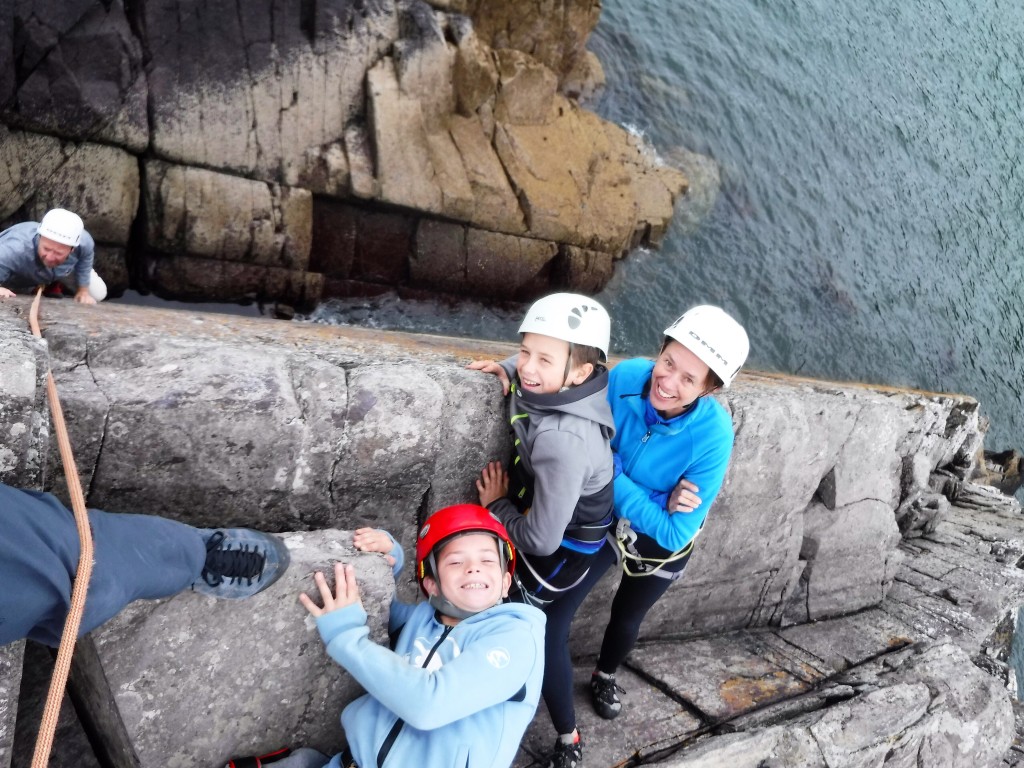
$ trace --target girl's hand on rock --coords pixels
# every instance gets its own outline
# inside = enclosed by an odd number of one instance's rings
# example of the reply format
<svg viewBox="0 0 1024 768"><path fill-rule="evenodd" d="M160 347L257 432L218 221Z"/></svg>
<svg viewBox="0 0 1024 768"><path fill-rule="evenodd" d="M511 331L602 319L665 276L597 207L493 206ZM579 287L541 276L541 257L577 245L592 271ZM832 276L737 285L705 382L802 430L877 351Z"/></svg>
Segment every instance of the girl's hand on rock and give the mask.
<svg viewBox="0 0 1024 768"><path fill-rule="evenodd" d="M508 476L500 462L492 461L481 471L481 476L476 482L481 506L487 507L491 502L507 496L509 481Z"/></svg>
<svg viewBox="0 0 1024 768"><path fill-rule="evenodd" d="M318 571L314 575L314 582L319 591L323 605L321 609L305 592L299 595L300 602L311 615L318 618L332 611L347 607L354 604L362 606L357 582L355 577L354 566L338 562L334 564L335 586L333 593L328 585L324 574Z"/></svg>
<svg viewBox="0 0 1024 768"><path fill-rule="evenodd" d="M471 370L477 370L497 376L501 382L503 387L503 393L508 396L510 389L510 382L508 376L503 368L497 362L490 360L473 361L466 367Z"/></svg>

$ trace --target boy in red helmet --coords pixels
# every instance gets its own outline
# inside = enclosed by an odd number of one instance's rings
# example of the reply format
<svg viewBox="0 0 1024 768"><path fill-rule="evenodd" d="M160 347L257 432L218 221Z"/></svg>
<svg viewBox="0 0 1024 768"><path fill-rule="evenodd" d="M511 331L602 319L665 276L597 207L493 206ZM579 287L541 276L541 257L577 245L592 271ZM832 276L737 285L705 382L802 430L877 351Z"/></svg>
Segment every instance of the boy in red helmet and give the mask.
<svg viewBox="0 0 1024 768"><path fill-rule="evenodd" d="M333 591L320 571L313 576L324 607L302 593L299 600L314 617L327 650L368 692L345 707L340 719L349 745L331 760L310 748L262 759L258 762L233 761L235 766L273 764L274 768L433 767L502 768L511 764L539 701L543 666L544 613L530 605L506 602L516 555L505 528L485 509L469 503L441 509L427 520L417 539L416 577L428 601L413 605L392 601L388 632L397 639L393 651L371 642L353 566L336 563ZM396 574L402 569L402 550L385 531L366 528L356 531L353 542L358 549L389 554Z"/></svg>

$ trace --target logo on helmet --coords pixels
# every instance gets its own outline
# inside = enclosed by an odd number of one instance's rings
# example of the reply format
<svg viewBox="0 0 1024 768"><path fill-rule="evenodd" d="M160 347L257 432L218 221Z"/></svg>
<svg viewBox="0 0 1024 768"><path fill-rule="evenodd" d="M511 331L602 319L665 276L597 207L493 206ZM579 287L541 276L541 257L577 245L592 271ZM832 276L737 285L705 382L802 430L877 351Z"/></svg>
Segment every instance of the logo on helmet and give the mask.
<svg viewBox="0 0 1024 768"><path fill-rule="evenodd" d="M724 357L713 347L691 329L687 330L688 335L700 344L718 359L727 366L729 365L729 361Z"/></svg>

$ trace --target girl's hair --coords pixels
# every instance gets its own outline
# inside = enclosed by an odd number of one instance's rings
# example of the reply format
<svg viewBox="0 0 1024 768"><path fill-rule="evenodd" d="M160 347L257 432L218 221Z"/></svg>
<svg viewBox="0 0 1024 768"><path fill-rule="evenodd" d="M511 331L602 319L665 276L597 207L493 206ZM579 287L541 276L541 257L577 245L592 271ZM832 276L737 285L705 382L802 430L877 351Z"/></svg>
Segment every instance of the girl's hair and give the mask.
<svg viewBox="0 0 1024 768"><path fill-rule="evenodd" d="M595 367L600 364L602 356L602 352L595 347L577 344L571 344L571 364L575 367L579 367L589 363Z"/></svg>

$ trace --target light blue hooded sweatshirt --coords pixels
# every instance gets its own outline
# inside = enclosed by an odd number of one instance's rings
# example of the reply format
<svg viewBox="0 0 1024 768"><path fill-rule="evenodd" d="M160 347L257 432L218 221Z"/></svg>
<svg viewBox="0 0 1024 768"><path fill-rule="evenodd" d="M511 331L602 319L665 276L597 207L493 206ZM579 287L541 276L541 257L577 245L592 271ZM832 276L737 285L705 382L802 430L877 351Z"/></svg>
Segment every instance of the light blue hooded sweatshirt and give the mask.
<svg viewBox="0 0 1024 768"><path fill-rule="evenodd" d="M361 606L353 605L322 615L316 623L329 655L344 667L368 692L345 707L341 719L350 750L360 768L376 768L382 747L400 719L402 723L382 765L391 768L506 768L512 763L523 735L537 708L542 684L545 616L538 608L518 603L499 604L449 627L437 621L435 609L426 602L412 605L395 600L391 603L390 632L400 631L394 652L368 639L367 615ZM334 756L328 768L340 768L340 755Z"/></svg>

